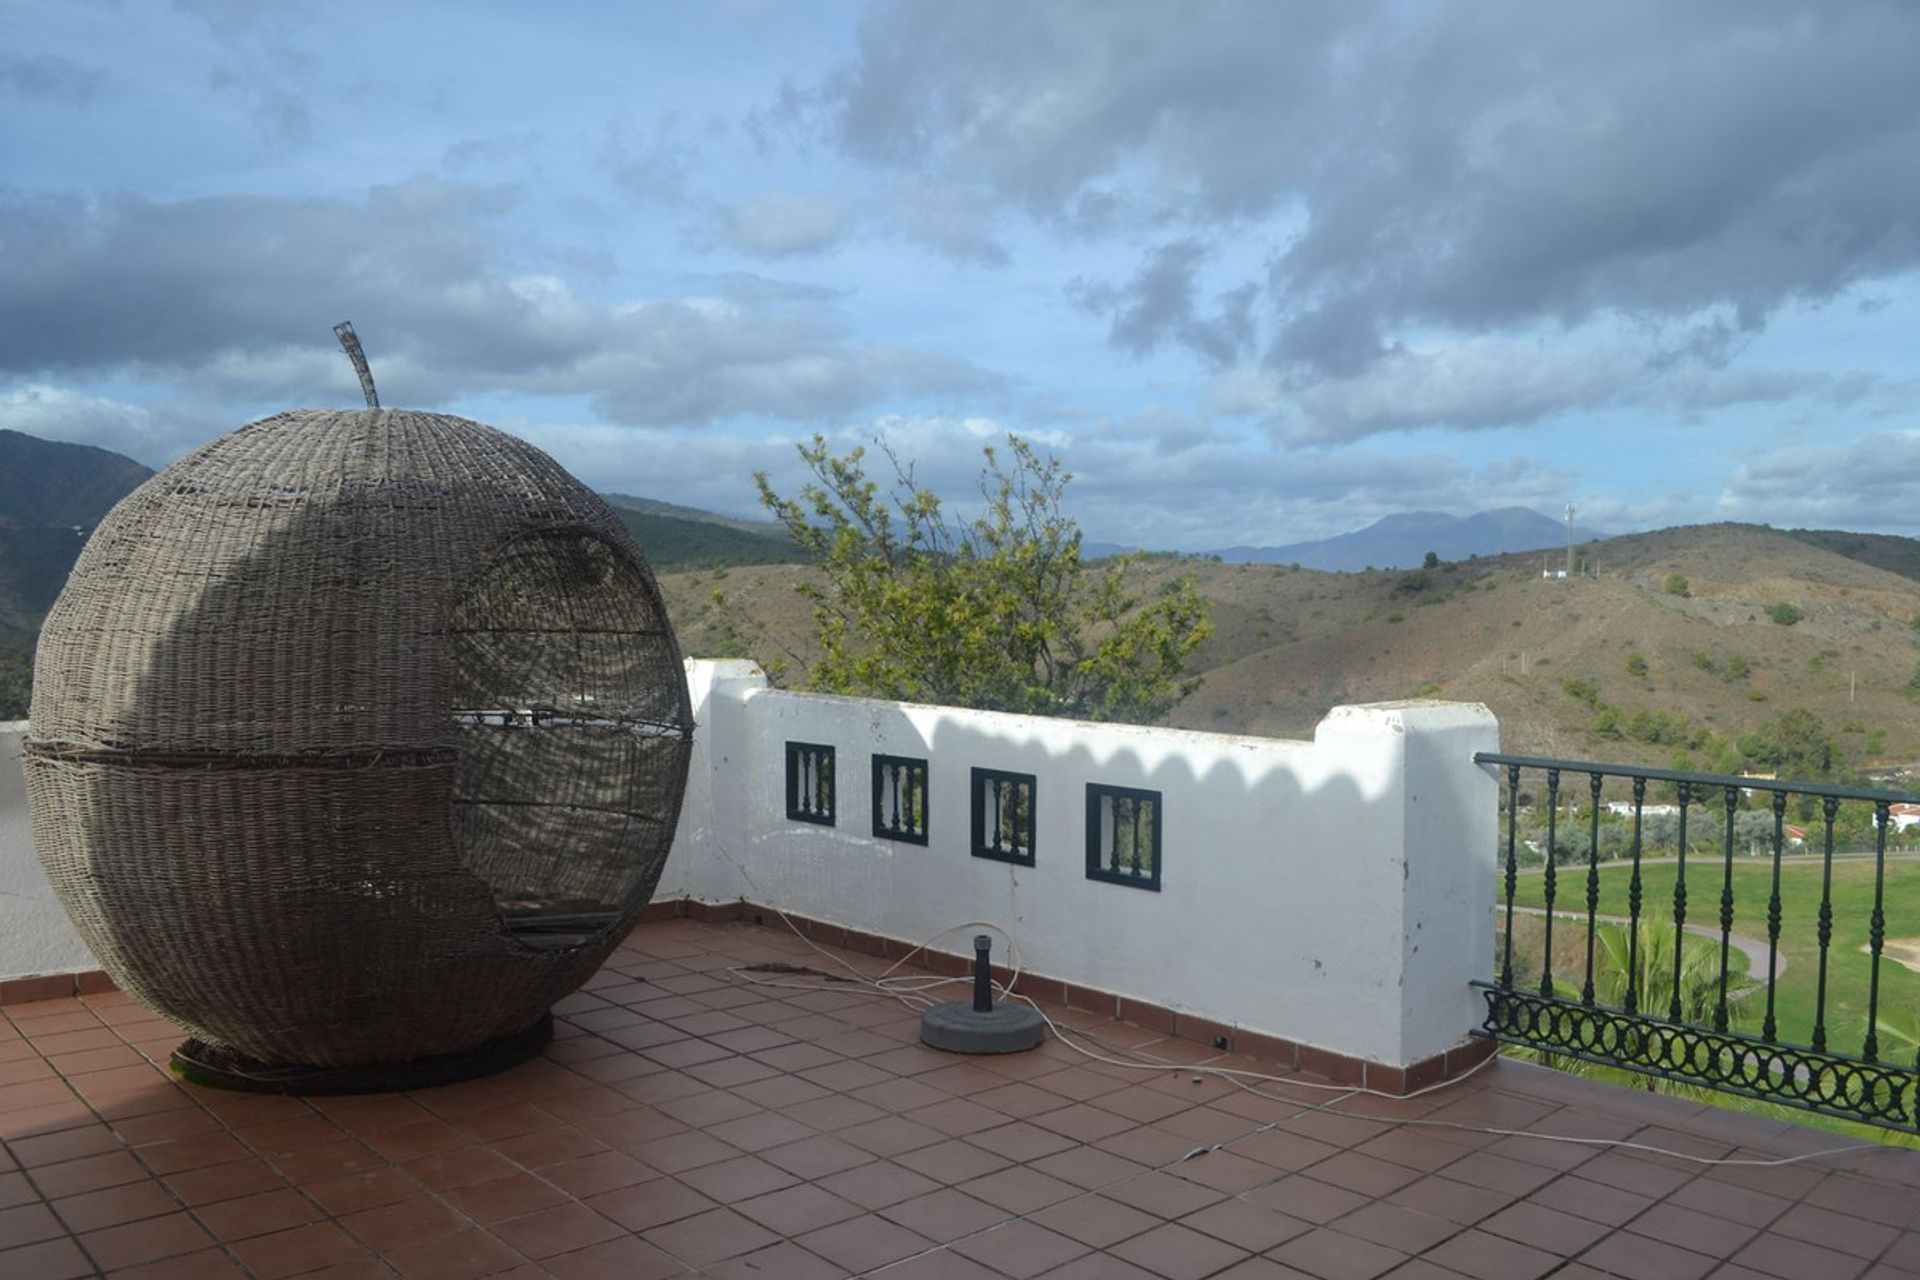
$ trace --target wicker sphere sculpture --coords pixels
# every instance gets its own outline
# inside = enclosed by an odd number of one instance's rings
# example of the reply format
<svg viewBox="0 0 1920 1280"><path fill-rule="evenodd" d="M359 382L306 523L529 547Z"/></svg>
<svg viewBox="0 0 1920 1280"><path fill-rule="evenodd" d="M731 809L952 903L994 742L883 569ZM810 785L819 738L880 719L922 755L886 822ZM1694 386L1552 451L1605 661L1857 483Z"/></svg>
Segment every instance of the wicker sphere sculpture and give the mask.
<svg viewBox="0 0 1920 1280"><path fill-rule="evenodd" d="M52 882L93 953L123 988L194 1031L192 1062L244 1063L241 1076L345 1088L393 1086L381 1066L543 1043L551 1005L595 972L650 898L668 851L686 780L693 724L679 651L648 565L615 513L540 450L476 422L418 411L284 412L226 435L155 475L107 516L87 545L40 636L26 765L36 846Z"/></svg>

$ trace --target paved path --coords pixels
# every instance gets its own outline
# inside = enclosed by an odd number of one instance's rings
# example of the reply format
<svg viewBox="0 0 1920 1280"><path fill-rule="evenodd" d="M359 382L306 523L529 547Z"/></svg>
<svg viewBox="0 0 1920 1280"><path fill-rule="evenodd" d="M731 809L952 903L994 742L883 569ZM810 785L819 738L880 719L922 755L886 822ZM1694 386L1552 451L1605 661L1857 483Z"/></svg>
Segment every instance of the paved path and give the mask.
<svg viewBox="0 0 1920 1280"><path fill-rule="evenodd" d="M1728 992L1729 999L1766 985L1768 947L1765 941L1737 933L1729 933L1729 945L1746 955L1749 966L1748 976L1754 981L1754 985L1738 993ZM1717 942L1721 935L1717 926L1689 922L1684 928L1689 933ZM1773 977L1775 983L1788 970L1788 960L1783 949L1775 957ZM1557 918L1574 920L1584 924L1587 913L1556 910L1552 914ZM1595 917L1597 921L1627 925L1631 918L1602 914ZM1515 905L1516 913L1538 916L1547 915L1546 909Z"/></svg>

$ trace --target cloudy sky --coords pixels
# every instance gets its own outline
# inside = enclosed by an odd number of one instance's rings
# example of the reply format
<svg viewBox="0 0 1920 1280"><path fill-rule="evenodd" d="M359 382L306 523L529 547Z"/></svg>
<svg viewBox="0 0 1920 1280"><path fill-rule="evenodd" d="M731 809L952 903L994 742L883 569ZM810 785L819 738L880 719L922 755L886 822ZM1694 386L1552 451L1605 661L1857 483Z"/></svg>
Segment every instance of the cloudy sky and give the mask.
<svg viewBox="0 0 1920 1280"><path fill-rule="evenodd" d="M986 442L1010 430L1041 441L1077 475L1071 505L1092 538L1191 549L1325 537L1397 510L1579 505L1582 523L1614 531L1717 518L1920 534L1920 10L1902 0L1850 3L1219 2L522 4L264 0L0 0L0 427L108 446L154 465L280 407L357 404L357 387L329 327L354 320L387 403L456 411L529 436L594 486L751 515L753 468L797 484L792 444L819 431L848 444L884 435L929 480L963 494Z"/></svg>

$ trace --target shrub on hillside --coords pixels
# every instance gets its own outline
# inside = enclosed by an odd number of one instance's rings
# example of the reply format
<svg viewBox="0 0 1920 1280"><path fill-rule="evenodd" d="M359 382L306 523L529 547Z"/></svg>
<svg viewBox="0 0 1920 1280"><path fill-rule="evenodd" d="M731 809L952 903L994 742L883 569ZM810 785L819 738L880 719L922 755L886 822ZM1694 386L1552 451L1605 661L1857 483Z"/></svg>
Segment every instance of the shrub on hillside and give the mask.
<svg viewBox="0 0 1920 1280"><path fill-rule="evenodd" d="M1577 677L1570 677L1562 681L1563 692L1591 709L1598 709L1600 704L1599 688L1591 681Z"/></svg>
<svg viewBox="0 0 1920 1280"><path fill-rule="evenodd" d="M1667 576L1664 583L1664 589L1667 594L1684 598L1690 596L1690 585L1688 579L1675 571Z"/></svg>
<svg viewBox="0 0 1920 1280"><path fill-rule="evenodd" d="M1766 611L1769 618L1778 625L1787 626L1794 625L1804 617L1804 612L1789 602L1778 602L1769 606Z"/></svg>

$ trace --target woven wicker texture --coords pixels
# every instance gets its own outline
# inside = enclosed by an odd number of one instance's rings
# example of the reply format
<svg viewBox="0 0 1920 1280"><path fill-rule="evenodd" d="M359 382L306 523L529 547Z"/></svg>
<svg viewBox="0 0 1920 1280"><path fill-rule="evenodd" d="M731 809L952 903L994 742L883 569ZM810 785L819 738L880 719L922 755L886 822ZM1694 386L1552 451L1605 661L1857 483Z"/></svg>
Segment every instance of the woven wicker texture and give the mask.
<svg viewBox="0 0 1920 1280"><path fill-rule="evenodd" d="M91 537L41 635L26 757L35 842L51 880L92 951L121 985L216 1044L262 1061L339 1067L459 1052L523 1030L594 972L648 901L664 864L685 784L693 727L681 658L649 568L616 515L537 448L474 422L425 412L291 411L241 428L163 470L120 504Z"/></svg>

